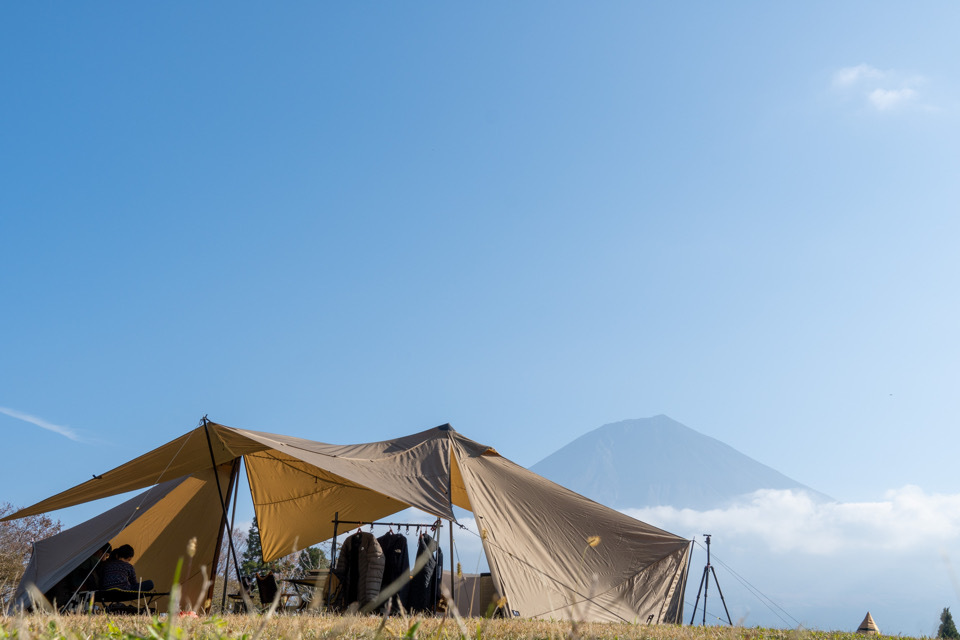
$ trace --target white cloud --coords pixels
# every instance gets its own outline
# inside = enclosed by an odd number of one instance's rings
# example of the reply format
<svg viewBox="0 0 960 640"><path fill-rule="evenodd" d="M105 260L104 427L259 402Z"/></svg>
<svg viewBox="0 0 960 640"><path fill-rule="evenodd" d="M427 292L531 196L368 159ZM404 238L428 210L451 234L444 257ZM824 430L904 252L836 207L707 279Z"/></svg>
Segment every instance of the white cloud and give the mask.
<svg viewBox="0 0 960 640"><path fill-rule="evenodd" d="M883 78L884 73L878 69L866 64L861 64L856 66L842 68L834 73L834 85L844 87L852 85L863 79L878 79Z"/></svg>
<svg viewBox="0 0 960 640"><path fill-rule="evenodd" d="M888 89L877 89L872 90L868 97L869 102L879 110L887 110L895 108L912 99L916 96L916 92L912 89L908 88L888 90Z"/></svg>
<svg viewBox="0 0 960 640"><path fill-rule="evenodd" d="M960 541L960 495L928 494L913 485L888 492L883 501L859 503L818 503L802 492L763 490L750 495L744 502L722 510L697 511L667 507L624 510L629 515L674 532L721 533L730 539L748 540L776 553L793 551L814 555L830 555L842 553L851 549L908 552L940 547Z"/></svg>
<svg viewBox="0 0 960 640"><path fill-rule="evenodd" d="M911 104L917 105L930 110L930 105L920 105L920 94L918 88L927 81L924 77L917 75L910 75L894 69L882 70L867 64L860 64L855 66L841 68L834 73L832 83L835 90L842 95L860 101L868 107L878 111L889 112L906 107Z"/></svg>
<svg viewBox="0 0 960 640"><path fill-rule="evenodd" d="M4 414L15 419L23 421L53 432L57 433L75 441L80 441L79 435L73 430L68 427L54 424L28 414L5 407L0 407L0 413Z"/></svg>

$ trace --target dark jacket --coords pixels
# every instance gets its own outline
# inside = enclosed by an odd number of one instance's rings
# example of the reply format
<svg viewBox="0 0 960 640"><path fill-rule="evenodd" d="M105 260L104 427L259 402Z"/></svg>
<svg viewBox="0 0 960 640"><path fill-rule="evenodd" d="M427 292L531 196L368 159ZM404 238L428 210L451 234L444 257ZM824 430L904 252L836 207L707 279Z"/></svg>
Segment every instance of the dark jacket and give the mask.
<svg viewBox="0 0 960 640"><path fill-rule="evenodd" d="M440 593L440 582L443 558L439 545L431 536L424 534L420 537L418 544L417 559L424 554L430 555L427 562L419 572L412 577L408 594L408 607L410 611L418 612L427 611L431 612L435 611Z"/></svg>
<svg viewBox="0 0 960 640"><path fill-rule="evenodd" d="M408 547L406 536L391 531L377 539L383 551L385 558L385 565L381 587L381 591L398 579L403 579L402 586L390 600L392 611L398 610L398 604L402 604L403 608L408 608L407 594L409 586L410 570Z"/></svg>
<svg viewBox="0 0 960 640"><path fill-rule="evenodd" d="M342 606L346 608L355 602L361 607L376 599L379 595L384 569L384 553L373 534L366 532L359 532L348 537L341 546L335 570L342 583Z"/></svg>

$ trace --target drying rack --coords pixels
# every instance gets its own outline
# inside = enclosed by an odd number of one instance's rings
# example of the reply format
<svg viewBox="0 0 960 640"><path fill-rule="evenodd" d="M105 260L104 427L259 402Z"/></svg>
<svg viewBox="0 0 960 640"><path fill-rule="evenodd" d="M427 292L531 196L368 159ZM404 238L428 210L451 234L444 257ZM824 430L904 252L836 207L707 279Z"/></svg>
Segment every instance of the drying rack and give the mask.
<svg viewBox="0 0 960 640"><path fill-rule="evenodd" d="M343 520L339 519L339 512L335 512L334 519L331 521L334 526L331 542L330 567L336 567L337 540L340 525L350 525L351 528L355 525L359 527L368 526L372 527L377 526L402 527L407 528L414 527L418 529L428 528L436 532L435 538L439 543L439 531L442 527L442 518L438 517L434 523L430 524L421 523L374 521L369 522L365 521L357 521ZM453 575L453 552L452 547L453 539L451 526L451 575ZM442 567L438 567L438 571L442 571ZM451 578L451 588L454 581Z"/></svg>

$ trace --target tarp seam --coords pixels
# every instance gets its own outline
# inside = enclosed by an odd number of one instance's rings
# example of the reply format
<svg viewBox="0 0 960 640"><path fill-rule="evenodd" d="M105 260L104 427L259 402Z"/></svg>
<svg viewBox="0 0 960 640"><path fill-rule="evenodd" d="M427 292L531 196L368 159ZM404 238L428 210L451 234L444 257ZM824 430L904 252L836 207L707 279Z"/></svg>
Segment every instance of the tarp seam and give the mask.
<svg viewBox="0 0 960 640"><path fill-rule="evenodd" d="M277 444L287 449L293 449L306 452L312 454L340 460L375 463L404 455L424 446L431 444L432 440L425 440L417 444L396 453L384 455L378 458L367 458L340 456L313 450L308 448L287 443L283 443L277 442Z"/></svg>

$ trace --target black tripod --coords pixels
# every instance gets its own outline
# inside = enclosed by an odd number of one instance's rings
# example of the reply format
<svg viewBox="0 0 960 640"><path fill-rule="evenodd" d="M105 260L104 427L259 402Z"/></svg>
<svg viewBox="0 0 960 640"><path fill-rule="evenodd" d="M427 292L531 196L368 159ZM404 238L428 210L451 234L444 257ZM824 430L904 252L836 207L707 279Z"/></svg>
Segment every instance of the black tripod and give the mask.
<svg viewBox="0 0 960 640"><path fill-rule="evenodd" d="M733 624L717 579L715 571L710 562L710 554L711 534L704 534L707 547L707 562L704 568L701 581L690 622L693 625L701 593L703 594L704 605L702 622L702 626L705 626L707 599L707 595L709 580L709 575L712 574L722 601L729 623L732 627Z"/></svg>

